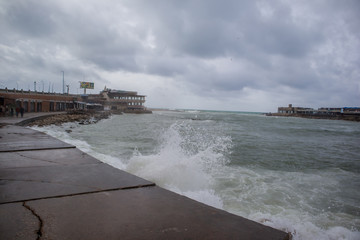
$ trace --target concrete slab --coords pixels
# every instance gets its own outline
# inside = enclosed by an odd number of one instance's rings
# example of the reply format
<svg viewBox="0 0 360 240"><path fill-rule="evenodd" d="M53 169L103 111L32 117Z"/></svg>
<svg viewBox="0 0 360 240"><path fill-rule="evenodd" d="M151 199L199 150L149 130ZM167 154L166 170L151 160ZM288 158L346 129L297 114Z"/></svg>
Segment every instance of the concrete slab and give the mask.
<svg viewBox="0 0 360 240"><path fill-rule="evenodd" d="M43 224L41 239L85 239L89 240L96 239L216 239L266 240L273 239L283 240L289 238L286 233L262 225L224 211L207 206L185 197L157 187L149 187L135 189L106 192L53 199L49 199L26 202L41 219Z"/></svg>
<svg viewBox="0 0 360 240"><path fill-rule="evenodd" d="M75 148L68 149L58 149L35 151L27 151L5 152L0 152L0 168L5 169L5 168L26 167L52 166L61 165L73 165L88 164L99 163L99 160L98 160Z"/></svg>
<svg viewBox="0 0 360 240"><path fill-rule="evenodd" d="M0 204L12 202L24 201L34 199L54 197L59 197L68 195L89 193L99 191L138 187L142 186L155 185L148 181L112 167L106 164L100 162L96 164L60 166L35 167L19 168L12 168L0 169Z"/></svg>
<svg viewBox="0 0 360 240"><path fill-rule="evenodd" d="M24 207L22 203L12 204L0 205L0 214L1 218L0 225L0 239L13 240L32 240L37 239L37 231L39 228L39 221L37 217L28 209Z"/></svg>
<svg viewBox="0 0 360 240"><path fill-rule="evenodd" d="M27 128L11 125L8 125L0 127L0 152L25 151L30 150L54 149L59 148L76 148L69 144L63 142L43 133Z"/></svg>

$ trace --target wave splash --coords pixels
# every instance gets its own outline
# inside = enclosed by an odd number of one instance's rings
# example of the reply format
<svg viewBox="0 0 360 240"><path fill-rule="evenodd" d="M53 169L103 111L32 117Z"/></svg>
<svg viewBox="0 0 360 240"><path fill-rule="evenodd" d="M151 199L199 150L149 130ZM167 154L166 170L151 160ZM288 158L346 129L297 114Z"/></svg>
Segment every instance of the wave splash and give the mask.
<svg viewBox="0 0 360 240"><path fill-rule="evenodd" d="M224 136L213 135L202 129L193 127L185 122L177 123L173 124L167 129L162 132L159 137L160 141L160 145L157 154L146 156L141 155L137 150L126 167L126 170L134 174L142 177L154 182L160 186L171 190L199 201L218 208L223 208L223 204L221 198L215 194L213 188L214 182L213 173L227 163L227 159L224 156L224 151L230 150L231 142L231 138Z"/></svg>

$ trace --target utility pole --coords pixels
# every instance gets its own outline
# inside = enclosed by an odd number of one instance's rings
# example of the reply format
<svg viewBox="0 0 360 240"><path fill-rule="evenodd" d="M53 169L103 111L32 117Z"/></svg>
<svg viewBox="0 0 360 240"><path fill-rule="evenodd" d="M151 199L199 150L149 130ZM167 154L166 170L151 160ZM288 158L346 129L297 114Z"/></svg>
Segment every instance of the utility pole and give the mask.
<svg viewBox="0 0 360 240"><path fill-rule="evenodd" d="M65 88L64 75L64 71L62 71L63 75L63 94L65 94Z"/></svg>

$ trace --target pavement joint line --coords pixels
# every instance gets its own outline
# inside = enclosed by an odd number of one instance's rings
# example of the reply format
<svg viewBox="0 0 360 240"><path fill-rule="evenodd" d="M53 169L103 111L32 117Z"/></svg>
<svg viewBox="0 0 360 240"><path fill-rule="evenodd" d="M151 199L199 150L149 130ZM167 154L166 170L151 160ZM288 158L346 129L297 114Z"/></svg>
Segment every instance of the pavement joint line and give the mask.
<svg viewBox="0 0 360 240"><path fill-rule="evenodd" d="M15 150L17 149L11 150L0 150L0 153L15 152L30 151L34 151L49 150L66 149L72 149L77 147L75 146L67 146L65 147L57 147L45 148L41 148L25 149L19 149Z"/></svg>
<svg viewBox="0 0 360 240"><path fill-rule="evenodd" d="M51 163L58 165L65 165L65 166L68 164L60 164L59 162L55 161L53 161L42 159L37 158L28 156L20 153L14 153L24 158L33 160L42 162Z"/></svg>
<svg viewBox="0 0 360 240"><path fill-rule="evenodd" d="M30 211L31 211L32 214L38 219L39 223L39 227L37 231L36 232L37 236L37 240L41 239L42 235L43 224L43 220L41 219L40 215L37 214L34 209L33 209L25 203L27 202L25 200L23 203L23 207L24 207Z"/></svg>
<svg viewBox="0 0 360 240"><path fill-rule="evenodd" d="M134 189L151 187L155 187L156 185L155 183L151 183L149 184L141 185L125 187L116 188L99 190L97 191L92 191L77 193L61 195L44 197L28 199L24 199L13 201L5 202L1 202L0 205L2 205L14 203L28 202L31 201L42 200L51 199L69 197L83 195L99 193L104 192L109 192L123 190L127 190Z"/></svg>
<svg viewBox="0 0 360 240"><path fill-rule="evenodd" d="M27 182L44 183L55 184L68 186L68 185L76 187L85 187L97 189L95 187L87 186L72 184L65 183L61 182L51 181L40 180L22 179L13 179L1 178L0 181L23 182ZM7 168L10 169L12 168ZM14 168L17 169L19 168ZM31 166L30 168L32 168Z"/></svg>

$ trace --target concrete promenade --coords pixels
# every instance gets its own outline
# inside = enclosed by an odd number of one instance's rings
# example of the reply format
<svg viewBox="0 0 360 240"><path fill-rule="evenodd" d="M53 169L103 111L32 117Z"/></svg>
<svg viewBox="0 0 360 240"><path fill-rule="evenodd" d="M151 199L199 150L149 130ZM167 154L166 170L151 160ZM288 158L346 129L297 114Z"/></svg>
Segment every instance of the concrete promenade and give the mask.
<svg viewBox="0 0 360 240"><path fill-rule="evenodd" d="M284 240L289 239L289 234L203 204L161 188L148 181L112 167L82 152L75 147L44 134L31 129L14 125L25 119L15 117L12 119L0 118L0 239L8 240L15 239L119 239L213 239ZM35 116L25 116L29 118Z"/></svg>

